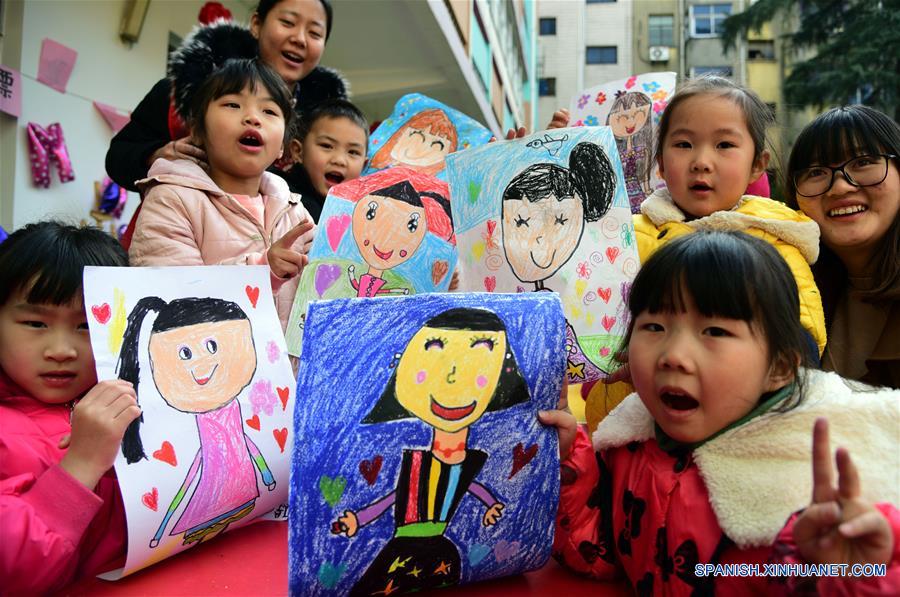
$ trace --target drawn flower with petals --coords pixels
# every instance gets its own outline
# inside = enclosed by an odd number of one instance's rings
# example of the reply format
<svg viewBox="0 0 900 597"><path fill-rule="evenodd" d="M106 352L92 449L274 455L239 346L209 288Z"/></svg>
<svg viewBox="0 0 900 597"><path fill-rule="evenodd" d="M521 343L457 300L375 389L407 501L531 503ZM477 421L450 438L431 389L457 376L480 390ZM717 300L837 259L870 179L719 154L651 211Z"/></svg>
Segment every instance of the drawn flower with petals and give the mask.
<svg viewBox="0 0 900 597"><path fill-rule="evenodd" d="M668 102L664 101L659 101L654 103L653 108L653 109L656 114L661 114L664 110Z"/></svg>
<svg viewBox="0 0 900 597"><path fill-rule="evenodd" d="M600 105L604 104L607 98L606 97L605 93L599 91L596 97L596 102L599 106Z"/></svg>
<svg viewBox="0 0 900 597"><path fill-rule="evenodd" d="M585 94L581 96L580 97L577 103L579 109L583 109L590 99L590 98L589 94Z"/></svg>
<svg viewBox="0 0 900 597"><path fill-rule="evenodd" d="M587 262L579 262L576 268L576 272L579 277L586 279L590 278L592 271Z"/></svg>
<svg viewBox="0 0 900 597"><path fill-rule="evenodd" d="M573 124L571 125L574 127L579 127L584 126L584 124L583 120L579 119Z"/></svg>
<svg viewBox="0 0 900 597"><path fill-rule="evenodd" d="M665 100L666 99L668 95L667 91L663 90L658 90L651 95L652 99L659 101Z"/></svg>
<svg viewBox="0 0 900 597"><path fill-rule="evenodd" d="M584 119L584 124L588 126L598 126L599 122L597 117L593 115L590 115Z"/></svg>
<svg viewBox="0 0 900 597"><path fill-rule="evenodd" d="M655 82L645 83L642 85L644 89L648 93L652 93L660 89L659 83L654 81Z"/></svg>
<svg viewBox="0 0 900 597"><path fill-rule="evenodd" d="M636 83L637 76L632 76L627 80L625 84L625 88L628 89L632 88Z"/></svg>

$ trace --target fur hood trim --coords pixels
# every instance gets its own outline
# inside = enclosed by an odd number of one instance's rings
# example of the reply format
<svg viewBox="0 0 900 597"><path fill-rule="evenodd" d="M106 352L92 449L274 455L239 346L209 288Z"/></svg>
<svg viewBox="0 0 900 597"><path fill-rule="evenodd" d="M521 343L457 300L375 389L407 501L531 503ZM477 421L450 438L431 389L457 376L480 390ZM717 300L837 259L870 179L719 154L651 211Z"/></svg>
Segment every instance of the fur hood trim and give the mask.
<svg viewBox="0 0 900 597"><path fill-rule="evenodd" d="M258 43L248 28L228 21L221 20L210 24L196 26L170 58L167 70L167 75L172 84L174 105L177 115L189 123L191 101L196 90L208 76L228 60L254 58L258 56ZM326 67L318 66L298 84L295 93L295 111L299 114L326 99L335 98L347 99L349 92L349 84L338 71Z"/></svg>

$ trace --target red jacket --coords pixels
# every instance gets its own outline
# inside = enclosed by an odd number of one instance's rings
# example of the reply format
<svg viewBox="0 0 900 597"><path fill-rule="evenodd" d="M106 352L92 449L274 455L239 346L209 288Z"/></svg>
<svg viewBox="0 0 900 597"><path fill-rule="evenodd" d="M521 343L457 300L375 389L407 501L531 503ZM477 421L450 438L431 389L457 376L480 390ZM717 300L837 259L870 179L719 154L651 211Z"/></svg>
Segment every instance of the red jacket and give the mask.
<svg viewBox="0 0 900 597"><path fill-rule="evenodd" d="M65 452L57 447L61 438L71 430L69 405L47 405L27 395L0 370L0 527L2 534L0 545L0 594L39 593L55 590L77 579L111 570L124 565L127 532L124 510L114 470L108 471L92 492L58 466Z"/></svg>

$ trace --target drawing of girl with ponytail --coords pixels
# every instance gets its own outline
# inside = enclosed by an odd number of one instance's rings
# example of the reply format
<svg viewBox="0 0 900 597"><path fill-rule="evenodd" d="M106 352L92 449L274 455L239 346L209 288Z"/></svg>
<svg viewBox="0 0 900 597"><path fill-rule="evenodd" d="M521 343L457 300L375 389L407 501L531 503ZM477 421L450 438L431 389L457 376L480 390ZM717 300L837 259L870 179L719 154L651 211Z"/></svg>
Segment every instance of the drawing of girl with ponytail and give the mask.
<svg viewBox="0 0 900 597"><path fill-rule="evenodd" d="M207 540L251 513L259 496L256 469L270 492L275 488L276 482L261 452L244 431L240 403L235 399L250 383L256 370L257 362L250 319L236 303L214 298L182 298L167 302L157 297L145 297L139 301L129 315L117 368L119 377L132 383L137 392L140 379L138 349L142 325L148 313L157 312L149 337L149 362L153 382L163 400L173 409L195 415L200 445L187 474L150 543L151 548L158 546L174 514L187 502L169 535L183 534L183 545ZM146 458L139 431L141 418L132 423L124 436L122 450L129 465Z"/></svg>

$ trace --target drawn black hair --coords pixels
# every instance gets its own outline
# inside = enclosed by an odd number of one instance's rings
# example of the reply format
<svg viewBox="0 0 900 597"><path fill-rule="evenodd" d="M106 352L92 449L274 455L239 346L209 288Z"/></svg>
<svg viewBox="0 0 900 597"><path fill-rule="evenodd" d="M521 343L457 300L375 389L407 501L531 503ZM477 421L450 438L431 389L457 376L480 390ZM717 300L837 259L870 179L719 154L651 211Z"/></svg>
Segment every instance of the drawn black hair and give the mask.
<svg viewBox="0 0 900 597"><path fill-rule="evenodd" d="M138 349L141 329L146 315L152 311L158 314L152 325L151 334L198 324L242 320L250 320L242 308L233 302L215 298L189 298L175 299L168 303L159 297L151 296L139 300L129 315L116 370L120 379L131 382L137 394L140 377ZM139 432L140 424L143 419L143 415L130 424L124 435L121 451L130 465L146 457Z"/></svg>
<svg viewBox="0 0 900 597"><path fill-rule="evenodd" d="M451 217L450 204L449 200L438 193L426 191L419 193L410 182L403 180L390 186L377 190L371 192L370 195L399 200L415 207L424 208L422 197L429 197L439 204L449 218Z"/></svg>
<svg viewBox="0 0 900 597"><path fill-rule="evenodd" d="M461 330L506 332L506 326L499 316L489 310L470 308L453 308L436 315L425 322L422 327L426 327L445 330ZM527 402L530 398L527 385L518 367L514 352L507 336L507 353L502 364L501 373L494 393L485 412L499 411L521 403ZM396 367L381 397L362 422L366 424L377 423L413 417L399 402L396 395Z"/></svg>
<svg viewBox="0 0 900 597"><path fill-rule="evenodd" d="M570 152L568 168L549 163L534 164L528 167L513 178L503 192L503 201L526 199L531 202L537 202L552 194L559 200L573 196L577 192L582 201L584 218L588 222L596 222L609 211L616 187L615 171L609 159L597 144L581 142Z"/></svg>

